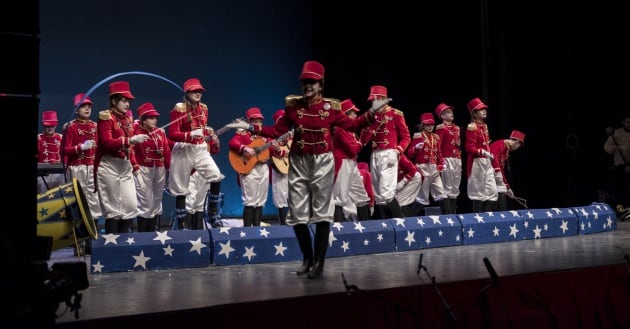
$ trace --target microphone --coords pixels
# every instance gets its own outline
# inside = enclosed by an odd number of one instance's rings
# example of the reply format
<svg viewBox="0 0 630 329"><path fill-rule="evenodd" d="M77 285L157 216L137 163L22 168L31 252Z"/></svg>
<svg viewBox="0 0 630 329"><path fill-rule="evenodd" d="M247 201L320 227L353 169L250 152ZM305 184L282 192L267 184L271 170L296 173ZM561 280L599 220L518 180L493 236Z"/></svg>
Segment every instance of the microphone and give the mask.
<svg viewBox="0 0 630 329"><path fill-rule="evenodd" d="M420 253L419 258L419 260L417 268L417 274L419 275L422 268L423 268L422 264L423 258L423 253Z"/></svg>
<svg viewBox="0 0 630 329"><path fill-rule="evenodd" d="M347 292L348 296L351 296L352 290L351 286L349 285L348 284L345 277L343 273L341 273L341 278L342 276L343 283Z"/></svg>
<svg viewBox="0 0 630 329"><path fill-rule="evenodd" d="M484 257L483 260L484 264L486 267L491 277L492 282L494 283L498 283L498 276L492 265L487 257Z"/></svg>

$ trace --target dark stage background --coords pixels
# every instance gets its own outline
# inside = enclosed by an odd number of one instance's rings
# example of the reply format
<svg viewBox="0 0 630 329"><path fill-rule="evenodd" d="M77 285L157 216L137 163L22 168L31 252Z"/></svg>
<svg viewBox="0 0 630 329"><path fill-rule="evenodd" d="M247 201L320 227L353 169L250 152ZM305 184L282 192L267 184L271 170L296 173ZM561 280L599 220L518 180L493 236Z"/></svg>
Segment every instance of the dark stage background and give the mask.
<svg viewBox="0 0 630 329"><path fill-rule="evenodd" d="M34 197L33 163L29 154L35 154L34 136L39 129L42 110L57 109L61 122L72 119L72 96L101 84L90 96L95 103L93 119L107 103L107 82L119 79L129 80L136 99L133 108L149 100L161 111L160 125L168 122L168 111L183 96L178 88L189 77L199 77L207 89L203 99L211 108L211 126L218 127L243 114L248 107L260 106L269 125L274 111L282 107L285 95L300 94L298 76L304 60L320 60L326 67L326 97L352 98L359 107L366 109L370 84L387 85L394 106L404 111L410 130L414 131L420 113L431 111L442 101L455 106L455 119L464 130L469 120L466 101L479 96L488 104L491 139L507 138L513 128L527 133L525 147L512 154L510 178L515 195L527 199L529 208L558 207L586 204L596 200L599 189L606 189L609 159L602 150L606 126L619 126L623 105L617 81L622 75L619 38L625 24L615 18L620 6L601 2L596 5L565 2L530 2L509 5L493 1L445 1L416 4L395 0L372 6L347 4L333 0L291 2L238 0L229 2L207 1L61 1L25 1L17 11L3 11L2 36L9 49L16 49L3 69L0 93L8 94L2 106L12 122L33 122L29 137L15 142L21 146L7 156L5 177L22 177L20 191ZM239 216L242 208L235 174L227 160L228 134L221 136L224 148L215 158L227 176L223 189L227 197L223 216ZM109 81L103 81L115 74L138 71L159 75L167 80L140 74L126 74ZM460 204L461 212L468 209L464 180ZM264 213L276 214L270 199ZM31 213L32 201L20 213ZM28 106L13 104L27 101ZM25 111L8 110L17 107Z"/></svg>

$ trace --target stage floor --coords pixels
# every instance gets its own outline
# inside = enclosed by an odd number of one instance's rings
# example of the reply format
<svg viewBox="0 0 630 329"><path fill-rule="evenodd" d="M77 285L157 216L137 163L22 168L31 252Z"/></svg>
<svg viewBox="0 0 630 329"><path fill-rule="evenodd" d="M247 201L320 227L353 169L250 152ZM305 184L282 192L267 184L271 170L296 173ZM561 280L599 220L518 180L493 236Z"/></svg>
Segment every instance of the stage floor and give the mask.
<svg viewBox="0 0 630 329"><path fill-rule="evenodd" d="M630 253L630 221L618 223L617 231L567 237L425 249L413 251L332 258L327 259L323 279L310 280L303 276L296 276L295 271L301 262L294 262L228 266L212 265L208 267L152 271L121 272L98 274L88 274L89 288L82 290L82 306L77 320L72 312L63 313L65 306L61 304L58 313L57 323L198 308L235 303L270 300L313 295L343 292L347 290L342 279L342 273L348 284L363 290L374 290L410 286L430 283L426 272L417 273L419 258L422 253L422 263L438 284L442 283L489 278L489 273L482 259L488 258L499 277L530 273L566 270L626 263L626 255ZM52 252L50 263L83 261L90 265L89 255L84 259L73 256L73 249L67 248Z"/></svg>

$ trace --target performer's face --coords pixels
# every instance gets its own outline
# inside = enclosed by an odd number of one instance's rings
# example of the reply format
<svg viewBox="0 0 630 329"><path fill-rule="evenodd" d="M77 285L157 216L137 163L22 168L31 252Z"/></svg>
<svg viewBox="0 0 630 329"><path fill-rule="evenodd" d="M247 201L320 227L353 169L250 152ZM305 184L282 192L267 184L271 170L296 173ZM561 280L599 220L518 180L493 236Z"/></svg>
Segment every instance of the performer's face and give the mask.
<svg viewBox="0 0 630 329"><path fill-rule="evenodd" d="M303 79L302 82L302 89L303 95L307 98L311 98L322 94L323 88L320 80L307 79Z"/></svg>

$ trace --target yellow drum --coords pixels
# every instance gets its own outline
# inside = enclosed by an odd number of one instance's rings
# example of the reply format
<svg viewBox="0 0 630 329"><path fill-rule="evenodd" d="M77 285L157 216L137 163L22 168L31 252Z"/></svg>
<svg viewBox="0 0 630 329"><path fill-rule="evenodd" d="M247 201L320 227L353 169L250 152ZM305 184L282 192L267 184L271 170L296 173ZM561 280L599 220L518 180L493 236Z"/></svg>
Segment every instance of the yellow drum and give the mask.
<svg viewBox="0 0 630 329"><path fill-rule="evenodd" d="M37 229L37 235L42 236L47 236L53 238L52 250L60 249L88 239L96 239L98 236L96 225L89 210L85 196L79 183L75 178L72 181L49 190L42 194L38 194L37 215L38 222Z"/></svg>

